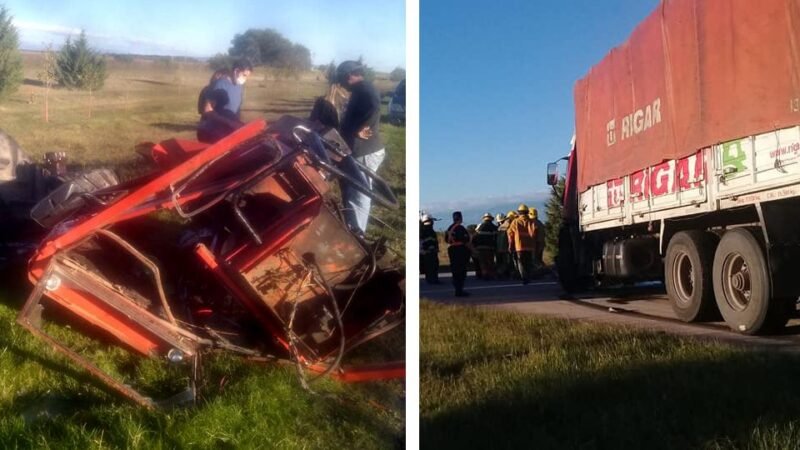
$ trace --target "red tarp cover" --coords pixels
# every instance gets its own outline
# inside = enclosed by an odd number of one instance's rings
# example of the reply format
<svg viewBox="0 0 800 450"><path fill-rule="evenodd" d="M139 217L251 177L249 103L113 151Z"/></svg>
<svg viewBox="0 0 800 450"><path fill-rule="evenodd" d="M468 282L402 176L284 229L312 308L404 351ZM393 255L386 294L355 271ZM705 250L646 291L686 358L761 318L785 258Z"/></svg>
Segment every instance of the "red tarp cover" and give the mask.
<svg viewBox="0 0 800 450"><path fill-rule="evenodd" d="M626 42L613 50L582 79L575 85L575 98L579 185L581 192L596 184L620 177L665 160L683 157L709 145L800 123L800 0L666 0L637 27Z"/></svg>

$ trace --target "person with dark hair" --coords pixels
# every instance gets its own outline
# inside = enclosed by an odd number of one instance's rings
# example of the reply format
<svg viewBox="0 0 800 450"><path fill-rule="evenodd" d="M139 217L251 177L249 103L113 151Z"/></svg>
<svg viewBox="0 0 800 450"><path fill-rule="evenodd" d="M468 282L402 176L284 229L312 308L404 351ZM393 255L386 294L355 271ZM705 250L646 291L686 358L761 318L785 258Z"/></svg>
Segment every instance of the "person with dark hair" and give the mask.
<svg viewBox="0 0 800 450"><path fill-rule="evenodd" d="M352 151L352 156L375 173L385 159L385 148L380 136L380 97L373 85L364 76L364 67L356 61L345 61L338 66L336 73L337 82L351 94L341 121L340 131L343 138ZM345 219L352 230L362 232L366 231L371 205L370 197L349 186L345 186L342 193L345 210Z"/></svg>
<svg viewBox="0 0 800 450"><path fill-rule="evenodd" d="M228 75L229 71L224 69L219 69L214 72L211 77L208 84L201 90L198 99L197 109L199 114L202 116L205 112L210 112L213 108L209 99L209 95L212 85L218 80Z"/></svg>
<svg viewBox="0 0 800 450"><path fill-rule="evenodd" d="M345 105L347 99L347 95L344 89L339 84L334 82L329 85L328 92L323 96L317 97L310 113L309 120L317 122L324 126L339 130L340 126L340 121Z"/></svg>
<svg viewBox="0 0 800 450"><path fill-rule="evenodd" d="M214 81L205 89L205 93L201 93L207 101L202 106L201 118L197 132L198 141L209 143L214 143L241 127L243 124L240 118L240 114L243 97L243 87L253 70L252 64L245 59L235 61L231 70ZM201 109L200 104L197 109Z"/></svg>
<svg viewBox="0 0 800 450"><path fill-rule="evenodd" d="M460 297L470 296L468 292L464 291L464 286L467 275L467 268L471 253L469 248L470 238L468 231L463 225L463 217L461 211L456 211L452 213L453 222L447 229L445 235L445 242L449 245L448 252L452 276L452 280L455 290L455 296Z"/></svg>

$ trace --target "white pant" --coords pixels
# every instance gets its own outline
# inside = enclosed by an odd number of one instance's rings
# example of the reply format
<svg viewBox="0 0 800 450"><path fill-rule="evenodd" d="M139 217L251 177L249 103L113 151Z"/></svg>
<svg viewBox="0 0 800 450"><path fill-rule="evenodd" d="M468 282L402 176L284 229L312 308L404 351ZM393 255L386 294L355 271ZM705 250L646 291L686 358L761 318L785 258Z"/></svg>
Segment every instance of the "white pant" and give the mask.
<svg viewBox="0 0 800 450"><path fill-rule="evenodd" d="M367 225L371 206L371 198L361 193L354 190L353 194L346 202L346 207L354 210L359 228L365 233ZM380 150L355 159L364 165L374 172L376 172L385 158L386 153L384 148ZM372 180L369 179L370 187L372 186Z"/></svg>

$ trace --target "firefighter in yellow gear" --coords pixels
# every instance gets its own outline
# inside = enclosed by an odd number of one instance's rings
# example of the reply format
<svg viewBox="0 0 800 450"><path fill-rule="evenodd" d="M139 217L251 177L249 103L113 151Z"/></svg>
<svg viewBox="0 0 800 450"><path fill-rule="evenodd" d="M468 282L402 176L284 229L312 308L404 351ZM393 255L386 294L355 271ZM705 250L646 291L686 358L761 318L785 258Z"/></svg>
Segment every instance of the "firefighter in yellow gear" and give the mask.
<svg viewBox="0 0 800 450"><path fill-rule="evenodd" d="M536 246L537 230L534 222L530 219L529 212L529 208L524 204L520 204L517 210L518 216L509 227L508 232L509 246L509 250L513 249L516 251L518 268L524 285L529 284L533 274L533 255L536 250Z"/></svg>
<svg viewBox="0 0 800 450"><path fill-rule="evenodd" d="M518 269L518 261L516 251L513 243L509 238L508 233L508 229L518 216L514 210L511 210L506 213L506 225L504 229L506 235L505 238L505 244L508 251L508 273L510 278L518 280L522 278Z"/></svg>

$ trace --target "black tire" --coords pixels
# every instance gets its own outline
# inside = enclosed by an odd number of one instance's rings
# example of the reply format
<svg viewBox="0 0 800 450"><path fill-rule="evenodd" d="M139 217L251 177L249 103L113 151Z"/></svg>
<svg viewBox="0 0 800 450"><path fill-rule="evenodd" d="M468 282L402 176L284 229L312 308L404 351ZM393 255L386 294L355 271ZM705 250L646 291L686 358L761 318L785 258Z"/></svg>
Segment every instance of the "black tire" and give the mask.
<svg viewBox="0 0 800 450"><path fill-rule="evenodd" d="M685 322L697 322L718 319L720 315L715 302L711 269L719 239L715 234L696 230L677 232L670 240L666 254L664 270L665 276L665 285L673 311L679 319Z"/></svg>
<svg viewBox="0 0 800 450"><path fill-rule="evenodd" d="M575 293L585 289L587 285L580 275L579 263L575 257L575 250L570 226L562 225L559 230L558 247L558 254L555 261L559 282L562 287L567 294Z"/></svg>
<svg viewBox="0 0 800 450"><path fill-rule="evenodd" d="M750 335L776 332L785 325L789 317L789 302L771 298L771 279L764 248L756 234L758 230L738 228L724 234L716 251L713 264L713 282L717 305L725 321L731 329L740 333Z"/></svg>

